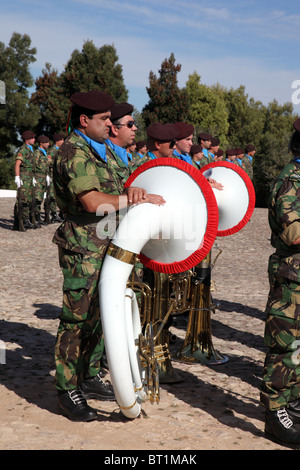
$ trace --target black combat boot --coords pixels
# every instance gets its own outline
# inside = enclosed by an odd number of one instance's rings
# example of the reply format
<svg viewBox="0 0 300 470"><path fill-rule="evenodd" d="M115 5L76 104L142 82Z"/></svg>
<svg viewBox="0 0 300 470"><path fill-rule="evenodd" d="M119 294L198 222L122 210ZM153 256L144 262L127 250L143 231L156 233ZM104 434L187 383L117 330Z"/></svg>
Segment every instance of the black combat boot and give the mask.
<svg viewBox="0 0 300 470"><path fill-rule="evenodd" d="M104 381L101 377L101 374L99 374L92 378L87 379L81 384L81 388L84 398L89 399L95 399L112 401L115 400L114 392L112 386Z"/></svg>
<svg viewBox="0 0 300 470"><path fill-rule="evenodd" d="M29 218L25 220L24 220L23 224L25 229L35 229L36 227L29 219Z"/></svg>
<svg viewBox="0 0 300 470"><path fill-rule="evenodd" d="M63 222L63 219L59 217L60 216L56 213L52 213L54 214L51 214L51 224L55 223L59 223Z"/></svg>
<svg viewBox="0 0 300 470"><path fill-rule="evenodd" d="M298 399L288 403L288 407L287 409L290 416L294 423L299 424L300 424L300 400Z"/></svg>
<svg viewBox="0 0 300 470"><path fill-rule="evenodd" d="M274 411L266 410L266 415L265 430L266 436L286 444L300 444L300 430L296 426L286 408L282 408Z"/></svg>
<svg viewBox="0 0 300 470"><path fill-rule="evenodd" d="M81 390L71 390L64 392L58 392L58 400L59 406L65 416L66 415L71 421L79 421L86 422L94 420L97 418L97 413L87 403L82 394Z"/></svg>

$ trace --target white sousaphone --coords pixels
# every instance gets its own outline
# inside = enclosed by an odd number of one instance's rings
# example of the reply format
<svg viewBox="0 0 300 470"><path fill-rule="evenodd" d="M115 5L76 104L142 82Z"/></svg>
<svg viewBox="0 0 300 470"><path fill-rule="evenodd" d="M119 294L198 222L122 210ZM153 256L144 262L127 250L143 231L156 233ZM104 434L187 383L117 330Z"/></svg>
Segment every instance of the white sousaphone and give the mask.
<svg viewBox="0 0 300 470"><path fill-rule="evenodd" d="M251 179L243 169L239 165L224 161L220 161L210 163L204 166L200 171L204 174L215 180L223 185L223 191L212 188L217 202L219 214L219 222L217 236L222 237L234 234L241 230L249 221L254 210L255 204L255 191Z"/></svg>
<svg viewBox="0 0 300 470"><path fill-rule="evenodd" d="M143 264L154 271L171 274L187 271L201 262L210 251L217 236L225 236L240 230L249 220L254 209L255 197L252 182L246 173L236 165L225 162L215 162L206 166L200 171L188 163L172 158L160 158L141 165L130 177L126 183L126 187L132 186L144 188L149 194L161 194L167 202L163 207L146 203L131 207L119 224L109 247L103 263L99 284L100 307L105 346L112 383L117 401L122 413L128 418L134 419L140 414L142 401L146 398L139 356L138 340L141 330L139 311L134 292L127 288L127 281L138 256ZM223 184L223 191L213 190L204 175L208 169L210 177Z"/></svg>
<svg viewBox="0 0 300 470"><path fill-rule="evenodd" d="M123 414L128 418L135 418L141 413L141 403L146 397L143 387L137 342L141 330L137 302L133 291L127 288L127 281L138 256L143 264L155 271L167 273L179 273L190 269L199 263L209 252L216 237L218 226L218 210L215 197L209 183L199 170L187 163L173 158L160 158L145 163L132 174L125 186L143 187L149 194L161 194L167 202L162 206L146 203L131 207L121 221L115 233L103 262L99 284L100 307L105 346L111 379L117 402Z"/></svg>
<svg viewBox="0 0 300 470"><path fill-rule="evenodd" d="M212 365L222 364L229 359L215 350L212 342L211 319L211 312L215 311L216 306L212 300L210 283L211 273L211 253L196 267L200 277L192 285L190 296L190 312L184 341L176 356L178 360L189 363L202 363ZM219 222L217 236L223 237L237 233L249 222L255 206L255 191L251 180L245 171L238 165L223 161L221 162L214 162L206 165L200 170L205 176L215 180L223 185L223 190L212 188L217 202L219 214ZM222 249L213 262L214 265Z"/></svg>

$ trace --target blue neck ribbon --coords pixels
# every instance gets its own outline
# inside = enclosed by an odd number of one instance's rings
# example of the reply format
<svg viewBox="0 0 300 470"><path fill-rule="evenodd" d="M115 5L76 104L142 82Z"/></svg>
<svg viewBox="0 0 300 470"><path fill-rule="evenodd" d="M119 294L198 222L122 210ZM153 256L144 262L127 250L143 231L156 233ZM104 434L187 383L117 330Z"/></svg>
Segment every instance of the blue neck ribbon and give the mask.
<svg viewBox="0 0 300 470"><path fill-rule="evenodd" d="M294 161L298 163L300 163L300 157L296 158L294 158Z"/></svg>
<svg viewBox="0 0 300 470"><path fill-rule="evenodd" d="M118 156L127 167L128 165L128 158L126 149L123 148L115 144L109 139L108 138L105 142L106 144L110 146L110 147Z"/></svg>
<svg viewBox="0 0 300 470"><path fill-rule="evenodd" d="M33 151L33 147L31 145L27 144L26 144L29 148L31 151L32 153Z"/></svg>
<svg viewBox="0 0 300 470"><path fill-rule="evenodd" d="M252 157L247 154L246 155L249 159L251 163L252 161Z"/></svg>
<svg viewBox="0 0 300 470"><path fill-rule="evenodd" d="M46 157L47 155L47 154L46 150L40 147L38 147L41 152L42 150L42 152Z"/></svg>
<svg viewBox="0 0 300 470"><path fill-rule="evenodd" d="M88 144L98 156L99 156L106 162L107 162L106 149L104 143L99 143L88 137L80 131L77 129L75 129L74 132L78 135L82 137Z"/></svg>
<svg viewBox="0 0 300 470"><path fill-rule="evenodd" d="M173 154L177 156L182 160L188 163L192 164L192 160L190 156L187 154L180 154L176 149L175 151L174 149Z"/></svg>
<svg viewBox="0 0 300 470"><path fill-rule="evenodd" d="M157 157L150 151L148 151L147 156L148 156L152 159L156 159Z"/></svg>

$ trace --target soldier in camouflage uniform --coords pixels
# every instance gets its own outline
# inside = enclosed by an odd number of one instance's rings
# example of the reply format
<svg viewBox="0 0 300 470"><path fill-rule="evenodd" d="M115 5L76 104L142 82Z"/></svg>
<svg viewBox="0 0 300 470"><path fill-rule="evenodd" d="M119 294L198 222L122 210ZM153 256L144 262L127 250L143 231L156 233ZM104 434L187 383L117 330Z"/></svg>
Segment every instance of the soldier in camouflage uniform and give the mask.
<svg viewBox="0 0 300 470"><path fill-rule="evenodd" d="M212 135L208 133L202 132L198 134L198 144L202 146L203 150L203 154L207 164L213 162L213 159L209 151L209 150L211 146Z"/></svg>
<svg viewBox="0 0 300 470"><path fill-rule="evenodd" d="M269 199L269 223L272 231L271 242L276 251L270 256L268 269L270 285L270 290L266 310L266 320L264 340L268 349L265 360L264 371L261 389L261 400L266 409L266 434L275 439L292 444L300 444L300 399L300 349L300 330L299 326L300 314L300 214L300 133L296 132L292 135L291 146L293 158L282 171L276 180L271 191Z"/></svg>
<svg viewBox="0 0 300 470"><path fill-rule="evenodd" d="M14 223L13 230L24 231L28 228L35 228L30 219L33 211L33 179L35 172L35 162L33 146L35 141L35 134L31 131L25 131L22 136L24 143L19 149L15 158L15 182L17 186L17 198L14 210Z"/></svg>
<svg viewBox="0 0 300 470"><path fill-rule="evenodd" d="M128 169L127 174L129 176L135 168L134 168L131 155L128 154L128 147L132 145L135 140L135 135L137 127L132 116L133 107L130 103L122 102L114 105L111 111L111 120L112 124L109 137L110 138L105 141L109 148L117 158L120 158L124 165L126 165Z"/></svg>
<svg viewBox="0 0 300 470"><path fill-rule="evenodd" d="M44 201L44 196L50 183L50 177L49 175L50 171L49 158L47 153L50 143L50 138L44 135L40 135L37 139L39 143L39 145L34 154L35 158L35 163L36 167L35 176L34 190L35 198L35 218L38 224L43 224L47 222L41 218L42 205Z"/></svg>
<svg viewBox="0 0 300 470"><path fill-rule="evenodd" d="M53 138L54 144L48 152L49 164L49 168L50 184L47 188L47 192L46 201L49 206L50 218L51 223L55 223L62 222L62 218L59 215L55 197L53 181L53 165L55 157L60 147L64 141L64 135L59 133L54 133Z"/></svg>
<svg viewBox="0 0 300 470"><path fill-rule="evenodd" d="M63 303L55 348L56 373L55 382L58 393L59 405L63 413L72 420L85 421L96 420L97 414L85 401L89 398L112 400L114 396L111 387L102 380L100 373L100 363L103 351L102 330L99 311L98 284L102 263L113 232L109 235L97 237L97 223L103 219L104 212L111 212L115 220L120 210L132 204L146 202L164 204L163 197L148 194L141 188L130 188L124 192L123 183L128 178L124 176L124 167L120 167L120 160L115 159L113 155L107 153L104 141L108 138L110 126L110 110L114 103L110 96L100 91L91 91L86 93L78 92L71 96L72 108L71 118L74 130L60 148L54 163L53 174L57 203L64 215L64 221L55 233L53 240L58 246L59 260L63 275Z"/></svg>
<svg viewBox="0 0 300 470"><path fill-rule="evenodd" d="M246 146L245 153L242 160L243 164L243 168L251 179L252 181L253 177L253 158L256 152L255 146L251 144L249 144Z"/></svg>
<svg viewBox="0 0 300 470"><path fill-rule="evenodd" d="M192 165L196 168L200 169L207 164L207 160L203 155L203 150L201 145L196 144L191 147L191 152L190 150L192 161Z"/></svg>
<svg viewBox="0 0 300 470"><path fill-rule="evenodd" d="M175 146L173 150L173 157L184 161L192 165L192 160L190 155L190 151L193 144L194 126L185 122L177 122L174 124L178 130L178 135Z"/></svg>

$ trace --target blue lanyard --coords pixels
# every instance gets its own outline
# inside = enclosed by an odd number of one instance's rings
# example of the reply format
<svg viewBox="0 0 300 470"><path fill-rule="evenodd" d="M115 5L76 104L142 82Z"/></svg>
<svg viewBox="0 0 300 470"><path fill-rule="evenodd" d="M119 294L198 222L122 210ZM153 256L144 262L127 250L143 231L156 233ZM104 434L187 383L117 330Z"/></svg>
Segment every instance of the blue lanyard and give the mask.
<svg viewBox="0 0 300 470"><path fill-rule="evenodd" d="M127 167L128 165L128 158L126 149L123 148L115 144L108 139L105 142L118 156Z"/></svg>
<svg viewBox="0 0 300 470"><path fill-rule="evenodd" d="M77 129L75 129L74 132L78 135L82 137L95 152L98 155L106 162L107 162L106 149L104 143L99 143L91 139Z"/></svg>

